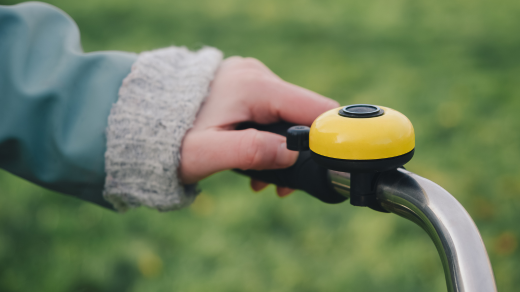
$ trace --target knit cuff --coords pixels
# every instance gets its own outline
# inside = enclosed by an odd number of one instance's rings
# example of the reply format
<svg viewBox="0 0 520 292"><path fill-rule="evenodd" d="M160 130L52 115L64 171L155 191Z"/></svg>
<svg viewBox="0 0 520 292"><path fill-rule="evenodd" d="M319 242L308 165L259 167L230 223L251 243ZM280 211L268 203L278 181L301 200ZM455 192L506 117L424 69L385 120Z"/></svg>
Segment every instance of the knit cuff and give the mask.
<svg viewBox="0 0 520 292"><path fill-rule="evenodd" d="M141 53L132 67L132 71L124 80L119 92L119 100L113 105L108 120L107 135L107 149L105 155L105 164L106 176L104 196L117 210L122 211L143 205L162 211L179 209L190 204L198 193L195 185L182 186L177 173L180 162L180 149L183 137L192 126L203 99L207 96L210 83L222 58L222 53L216 49L207 47L196 52L192 52L182 47L170 47L153 51Z"/></svg>

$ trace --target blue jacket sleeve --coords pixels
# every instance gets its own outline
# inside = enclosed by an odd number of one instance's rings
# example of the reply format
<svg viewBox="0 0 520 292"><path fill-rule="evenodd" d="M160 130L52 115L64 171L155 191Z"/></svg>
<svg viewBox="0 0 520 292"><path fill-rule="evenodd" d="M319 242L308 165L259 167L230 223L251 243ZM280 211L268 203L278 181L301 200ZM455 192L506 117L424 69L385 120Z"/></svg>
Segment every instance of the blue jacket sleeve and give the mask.
<svg viewBox="0 0 520 292"><path fill-rule="evenodd" d="M0 167L18 176L49 189L109 207L102 196L105 177L104 158L106 147L105 131L111 106L116 102L122 81L129 73L137 55L123 52L106 52L82 53L78 28L70 17L53 6L33 2L12 6L0 6Z"/></svg>

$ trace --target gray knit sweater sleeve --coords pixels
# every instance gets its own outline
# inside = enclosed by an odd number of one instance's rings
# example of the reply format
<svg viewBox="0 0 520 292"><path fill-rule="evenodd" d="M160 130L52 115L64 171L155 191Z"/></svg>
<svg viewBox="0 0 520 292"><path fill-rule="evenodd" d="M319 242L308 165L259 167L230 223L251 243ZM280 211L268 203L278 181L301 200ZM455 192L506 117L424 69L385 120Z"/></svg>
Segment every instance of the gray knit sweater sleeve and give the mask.
<svg viewBox="0 0 520 292"><path fill-rule="evenodd" d="M143 205L162 211L175 210L190 204L198 193L195 185L183 185L179 180L177 172L180 164L180 147L185 134L192 126L200 106L208 92L209 85L222 58L222 53L216 49L207 47L195 52L179 47L170 47L163 49L141 53L132 68L131 72L124 80L119 92L119 100L113 105L108 121L105 160L106 179L104 193L105 199L112 203L117 210L122 211Z"/></svg>

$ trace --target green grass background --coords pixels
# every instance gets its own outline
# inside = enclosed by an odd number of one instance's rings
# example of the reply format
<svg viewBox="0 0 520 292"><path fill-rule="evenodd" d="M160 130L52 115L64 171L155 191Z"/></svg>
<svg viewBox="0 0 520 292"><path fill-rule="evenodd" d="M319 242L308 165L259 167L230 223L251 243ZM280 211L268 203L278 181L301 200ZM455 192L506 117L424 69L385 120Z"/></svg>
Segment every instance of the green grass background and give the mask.
<svg viewBox="0 0 520 292"><path fill-rule="evenodd" d="M146 0L99 0L77 1L54 0L48 2L64 10L78 22L85 51L107 50L141 51L173 45L183 45L193 49L208 45L220 48L227 56L236 55L257 57L284 79L345 103L373 103L391 107L406 114L415 125L417 144L415 157L408 165L409 169L440 184L457 197L473 217L483 236L495 273L499 292L518 291L520 284L520 254L518 250L520 201L520 0L283 0L190 0ZM441 263L432 242L420 228L402 218L344 204L326 205L300 192L283 199L276 198L272 187L256 195L250 190L246 179L230 172L219 173L201 182L203 192L192 207L176 212L160 213L144 208L120 214L42 189L2 172L0 178L0 291L68 291L81 292L126 291L398 291L446 291ZM0 4L14 4L19 1L0 0Z"/></svg>

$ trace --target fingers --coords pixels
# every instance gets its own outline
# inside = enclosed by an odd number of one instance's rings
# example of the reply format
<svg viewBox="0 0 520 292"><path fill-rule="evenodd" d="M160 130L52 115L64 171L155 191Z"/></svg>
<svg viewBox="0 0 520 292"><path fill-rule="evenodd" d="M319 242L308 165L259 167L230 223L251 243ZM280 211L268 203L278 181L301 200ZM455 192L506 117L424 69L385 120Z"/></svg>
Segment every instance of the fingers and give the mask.
<svg viewBox="0 0 520 292"><path fill-rule="evenodd" d="M258 192L267 187L269 184L255 179L251 179L250 184L252 189L256 192ZM286 187L284 187L276 186L276 190L278 197L282 198L287 196L296 190Z"/></svg>
<svg viewBox="0 0 520 292"><path fill-rule="evenodd" d="M283 187L277 186L276 189L277 195L281 198L285 197L291 194L291 193L295 191L296 190L287 187Z"/></svg>
<svg viewBox="0 0 520 292"><path fill-rule="evenodd" d="M232 57L225 60L220 67L211 84L210 92L196 120L195 127L204 129L216 126L221 128L230 129L230 125L245 121L252 121L264 124L274 123L283 120L297 124L310 125L319 115L326 111L339 106L337 102L314 92L284 81L272 72L266 66L256 59L248 58Z"/></svg>
<svg viewBox="0 0 520 292"><path fill-rule="evenodd" d="M249 107L252 120L259 123L271 123L282 120L297 124L301 124L310 126L317 117L324 112L339 106L338 102L301 87L291 84L279 79L265 78L266 79L255 80L247 102Z"/></svg>
<svg viewBox="0 0 520 292"><path fill-rule="evenodd" d="M298 156L298 152L288 150L286 147L285 137L272 133L259 131L252 129L237 131L218 131L214 130L196 131L185 136L181 155L182 159L181 163L180 172L181 180L186 184L193 183L218 171L237 168L245 170L250 169L258 170L271 169L286 168L294 164Z"/></svg>
<svg viewBox="0 0 520 292"><path fill-rule="evenodd" d="M273 73L261 62L253 58L230 57L224 63L223 70L239 74L234 74L232 80L242 85L239 90L241 93L239 98L244 99L248 105L250 112L253 121L260 123L270 123L282 120L299 124L309 125L321 114L326 111L339 106L338 102L306 89L284 81Z"/></svg>
<svg viewBox="0 0 520 292"><path fill-rule="evenodd" d="M257 180L255 179L251 179L250 184L250 185L253 190L253 191L258 192L266 188L269 184L262 181Z"/></svg>

